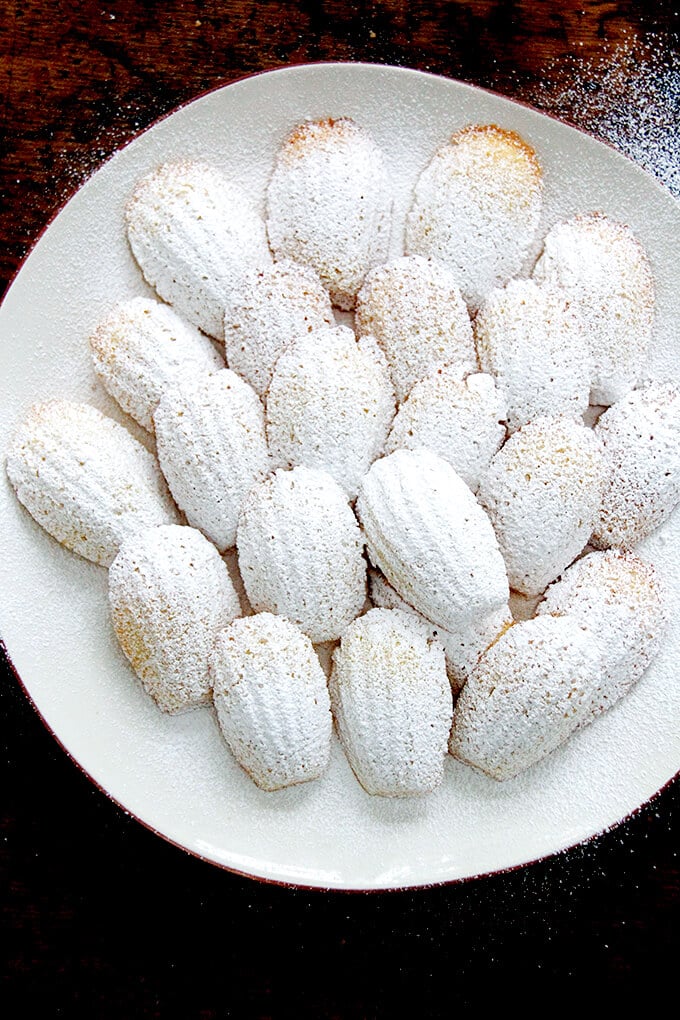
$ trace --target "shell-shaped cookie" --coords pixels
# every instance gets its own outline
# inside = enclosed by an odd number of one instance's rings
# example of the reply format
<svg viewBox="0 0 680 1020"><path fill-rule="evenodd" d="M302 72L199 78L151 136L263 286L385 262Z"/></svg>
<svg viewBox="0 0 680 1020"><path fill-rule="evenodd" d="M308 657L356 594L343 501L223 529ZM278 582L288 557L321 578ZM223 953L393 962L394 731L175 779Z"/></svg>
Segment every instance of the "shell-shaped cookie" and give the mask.
<svg viewBox="0 0 680 1020"><path fill-rule="evenodd" d="M534 269L534 279L557 285L567 294L583 335L590 348L593 361L591 400L594 404L610 404L620 399L639 379L643 371L653 329L655 294L654 278L647 254L628 226L597 213L579 215L555 225L545 238L543 252Z"/></svg>
<svg viewBox="0 0 680 1020"><path fill-rule="evenodd" d="M529 144L517 134L494 125L471 125L455 133L449 142L439 149L418 178L406 226L406 252L440 259L452 268L465 301L475 309L493 288L502 285L522 269L538 227L542 205L542 172L536 154Z"/></svg>
<svg viewBox="0 0 680 1020"><path fill-rule="evenodd" d="M474 330L479 364L482 370L494 376L507 401L508 412L507 419L508 427L512 432L534 418L543 415L582 417L588 406L592 366L589 349L567 297L561 290L549 286L539 287L534 280L512 280L503 288L496 289L486 298L475 319Z"/></svg>
<svg viewBox="0 0 680 1020"><path fill-rule="evenodd" d="M153 414L164 391L189 378L200 378L224 367L224 361L209 339L194 326L186 322L169 306L145 297L136 297L115 307L108 316L99 323L89 339L94 369L102 384L124 410L148 431L154 432Z"/></svg>
<svg viewBox="0 0 680 1020"><path fill-rule="evenodd" d="M123 543L109 571L109 597L113 627L124 654L159 708L170 714L209 701L212 685L210 674L210 655L217 633L240 614L240 605L226 566L215 548L201 533L190 527L171 525L147 529Z"/></svg>
<svg viewBox="0 0 680 1020"><path fill-rule="evenodd" d="M471 620L457 633L435 626L410 605L406 603L380 572L374 569L369 569L369 594L374 606L389 609L396 609L412 614L427 627L429 635L440 642L444 650L448 677L454 694L459 692L484 651L513 621L507 605L495 611L487 618Z"/></svg>
<svg viewBox="0 0 680 1020"><path fill-rule="evenodd" d="M330 684L331 702L337 730L351 767L366 792L373 795L400 797L427 794L441 782L452 715L452 696L446 673L443 650L413 616L397 610L377 608L357 619L345 632L334 654Z"/></svg>
<svg viewBox="0 0 680 1020"><path fill-rule="evenodd" d="M247 271L267 265L271 260L263 220L245 193L213 167L199 162L184 161L164 164L141 179L137 184L127 204L125 212L128 241L145 278L158 294L188 320L210 335L222 340L224 327L224 294L242 281Z"/></svg>
<svg viewBox="0 0 680 1020"><path fill-rule="evenodd" d="M490 374L475 372L469 364L459 363L437 369L414 386L406 400L400 405L385 446L386 453L390 453L399 448L417 449L424 446L448 462L475 493L482 475L506 438L506 402Z"/></svg>
<svg viewBox="0 0 680 1020"><path fill-rule="evenodd" d="M478 495L492 522L504 558L511 587L526 595L538 594L568 566L588 542L599 511L605 476L604 462L600 443L591 430L569 418L538 417L513 434L492 461L481 483Z"/></svg>
<svg viewBox="0 0 680 1020"><path fill-rule="evenodd" d="M357 512L364 529L369 557L403 598L435 625L457 632L473 620L487 617L508 603L508 583L505 567L491 523L468 487L448 463L428 450L398 450L376 462L363 480L357 503Z"/></svg>
<svg viewBox="0 0 680 1020"><path fill-rule="evenodd" d="M326 678L309 638L286 619L266 612L235 621L217 636L212 656L213 695L220 728L229 747L238 762L260 788L271 791L318 778L325 770L329 762L332 721Z"/></svg>
<svg viewBox="0 0 680 1020"><path fill-rule="evenodd" d="M334 325L334 318L330 300L316 273L308 267L283 259L264 269L250 274L242 286L225 294L225 348L229 367L241 375L261 397L269 386L276 362L283 351L294 339L314 330Z"/></svg>
<svg viewBox="0 0 680 1020"><path fill-rule="evenodd" d="M355 498L360 481L374 460L381 454L395 411L394 396L385 360L372 338L364 337L357 341L351 329L344 325L301 335L282 355L277 362L267 398L267 436L273 461L278 467L291 467L302 464L328 472L351 498Z"/></svg>
<svg viewBox="0 0 680 1020"><path fill-rule="evenodd" d="M156 460L124 427L89 405L62 400L50 400L32 406L15 431L7 449L6 472L19 500L45 530L67 548L96 563L109 567L124 540L144 528L178 521L177 513Z"/></svg>
<svg viewBox="0 0 680 1020"><path fill-rule="evenodd" d="M297 625L316 643L335 640L362 609L366 593L366 564L362 554L363 544L360 529L344 494L335 481L325 473L301 466L289 471L279 470L252 491L245 504L238 524L237 543L240 570L249 601L255 612L265 611L283 615Z"/></svg>
<svg viewBox="0 0 680 1020"><path fill-rule="evenodd" d="M644 672L659 651L668 619L665 591L653 566L631 553L618 550L590 552L570 566L560 578L547 589L545 598L538 608L539 613L573 617L591 629L594 641L599 645L603 667L603 682L593 702L593 710L597 715L623 697Z"/></svg>
<svg viewBox="0 0 680 1020"><path fill-rule="evenodd" d="M607 480L593 541L599 547L632 547L665 522L680 501L680 390L672 383L654 382L643 388L631 392L601 415L594 430L603 444Z"/></svg>
<svg viewBox="0 0 680 1020"><path fill-rule="evenodd" d="M440 365L457 361L476 361L470 317L453 273L443 262L418 256L405 256L377 267L369 273L357 297L356 312L357 335L372 335L386 356L398 400L402 401L414 385Z"/></svg>
<svg viewBox="0 0 680 1020"><path fill-rule="evenodd" d="M239 514L250 490L268 474L270 467L264 425L264 410L258 396L247 383L228 368L197 382L192 380L165 393L154 415L159 461L173 496L191 525L199 529L222 551L234 545Z"/></svg>
<svg viewBox="0 0 680 1020"><path fill-rule="evenodd" d="M602 683L599 654L591 631L572 616L540 616L511 626L485 653L469 678L458 699L454 713L449 748L452 755L497 780L511 779L535 764L556 749L579 727L592 720L593 693Z"/></svg>
<svg viewBox="0 0 680 1020"><path fill-rule="evenodd" d="M384 262L387 256L391 224L392 194L382 153L369 133L351 119L345 118L304 122L295 128L281 146L267 190L267 228L271 247L277 259L288 258L309 266L318 273L334 304L345 309L352 308L367 271L373 266Z"/></svg>

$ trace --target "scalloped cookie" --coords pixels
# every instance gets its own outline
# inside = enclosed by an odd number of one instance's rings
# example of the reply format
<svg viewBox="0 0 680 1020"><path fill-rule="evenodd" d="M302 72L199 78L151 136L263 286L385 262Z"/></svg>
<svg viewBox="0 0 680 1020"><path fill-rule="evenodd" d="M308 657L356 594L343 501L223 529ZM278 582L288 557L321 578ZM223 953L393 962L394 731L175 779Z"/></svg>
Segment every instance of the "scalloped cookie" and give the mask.
<svg viewBox="0 0 680 1020"><path fill-rule="evenodd" d="M38 524L68 549L100 565L109 566L123 541L144 528L177 522L178 516L155 457L121 425L90 405L55 399L33 405L12 435L6 454L6 471L17 497Z"/></svg>
<svg viewBox="0 0 680 1020"><path fill-rule="evenodd" d="M239 520L237 539L239 567L248 598L255 612L271 612L285 616L303 630L315 644L336 639L361 610L366 597L366 569L361 532L345 495L335 481L326 473L300 466L290 471L277 470L272 477L255 487L246 501Z"/></svg>
<svg viewBox="0 0 680 1020"><path fill-rule="evenodd" d="M335 305L350 310L369 269L386 260L390 238L392 193L383 156L370 134L350 118L309 120L294 128L280 148L267 191L267 227L271 248L277 259L288 258L309 266L317 272Z"/></svg>
<svg viewBox="0 0 680 1020"><path fill-rule="evenodd" d="M180 161L165 164L150 172L137 183L126 205L125 214L128 240L136 260L145 278L158 294L188 320L214 338L224 339L224 294L239 284L248 270L268 265L271 261L263 220L247 195L212 166L200 162Z"/></svg>
<svg viewBox="0 0 680 1020"><path fill-rule="evenodd" d="M479 489L479 499L493 525L507 569L510 586L525 595L539 594L580 553L590 538L599 511L605 479L605 470L601 444L590 429L568 418L538 417L515 432L493 459Z"/></svg>
<svg viewBox="0 0 680 1020"><path fill-rule="evenodd" d="M399 797L424 795L434 789L442 780L452 713L452 696L446 673L443 649L412 615L389 609L373 609L348 626L334 655L330 684L331 703L338 733L353 771L366 792L372 795Z"/></svg>
<svg viewBox="0 0 680 1020"><path fill-rule="evenodd" d="M590 349L593 362L593 375L591 383L591 401L595 404L610 404L620 399L639 379L644 368L653 329L655 298L654 278L646 251L628 226L599 213L581 214L553 226L545 238L543 252L534 268L534 279L559 286L566 294L578 319L580 329Z"/></svg>
<svg viewBox="0 0 680 1020"><path fill-rule="evenodd" d="M399 450L375 462L362 482L356 509L364 530L369 558L401 596L431 622L448 630L459 631L472 620L487 617L508 603L508 582L504 562L490 521L468 487L448 463L428 450Z"/></svg>
<svg viewBox="0 0 680 1020"><path fill-rule="evenodd" d="M438 368L415 385L398 410L385 446L385 452L390 453L399 448L416 449L424 447L446 460L475 493L478 488L481 478L506 437L506 403L492 376L475 371L471 365L459 363Z"/></svg>
<svg viewBox="0 0 680 1020"><path fill-rule="evenodd" d="M665 522L680 502L680 390L672 383L655 382L628 394L601 415L594 430L603 445L607 480L599 515L594 531L593 542L598 547L622 546L628 548L635 545Z"/></svg>
<svg viewBox="0 0 680 1020"><path fill-rule="evenodd" d="M211 651L217 632L240 614L240 605L226 566L215 548L201 533L190 527L173 525L147 529L124 543L109 570L109 597L113 627L122 650L148 693L163 711L172 713L209 702L212 685L209 669Z"/></svg>
<svg viewBox="0 0 680 1020"><path fill-rule="evenodd" d="M595 693L593 712L597 714L610 707L626 694L647 668L660 649L662 639L669 617L665 591L654 567L633 554L618 549L589 553L571 565L559 579L549 586L537 613L572 616L591 629L594 641L600 646L604 674L602 686Z"/></svg>
<svg viewBox="0 0 680 1020"><path fill-rule="evenodd" d="M470 125L456 132L448 143L439 148L418 179L406 224L405 248L408 254L438 258L450 267L469 306L476 308L493 288L503 285L523 268L538 227L542 208L542 171L535 152L517 133L492 125Z"/></svg>
<svg viewBox="0 0 680 1020"><path fill-rule="evenodd" d="M554 751L579 727L592 720L593 693L602 683L599 653L590 630L573 617L544 615L512 626L484 653L461 693L454 711L449 750L454 757L498 780L512 779Z"/></svg>
<svg viewBox="0 0 680 1020"><path fill-rule="evenodd" d="M250 490L269 473L270 465L265 433L264 412L261 402L251 387L230 369L223 369L199 382L191 381L166 392L154 415L159 461L173 496L191 524L200 530L222 551L234 546L239 515Z"/></svg>
<svg viewBox="0 0 680 1020"><path fill-rule="evenodd" d="M507 403L507 425L513 431L540 415L567 416L581 419L589 404L590 385L593 369L589 350L567 296L556 288L539 286L532 280L512 280L504 288L491 291L475 317L474 329L477 354L481 370L493 376Z"/></svg>
<svg viewBox="0 0 680 1020"><path fill-rule="evenodd" d="M190 378L198 379L224 368L224 361L209 339L190 323L186 322L169 306L149 298L137 297L118 305L97 326L89 338L90 350L94 369L102 384L124 410L148 431L154 432L153 414L164 392Z"/></svg>
<svg viewBox="0 0 680 1020"><path fill-rule="evenodd" d="M213 697L221 731L233 755L257 786L267 792L316 779L326 770L329 761L332 723L326 678L309 638L286 619L266 612L235 621L217 636L211 658L211 673L214 684Z"/></svg>
<svg viewBox="0 0 680 1020"><path fill-rule="evenodd" d="M358 336L372 335L385 354L398 400L402 401L414 385L440 365L458 361L476 361L470 318L453 273L446 265L434 259L412 256L395 259L370 271L358 295L355 322Z"/></svg>
<svg viewBox="0 0 680 1020"><path fill-rule="evenodd" d="M360 481L374 460L381 454L395 411L394 396L384 357L371 337L364 337L357 341L351 329L343 325L308 333L295 340L281 356L276 365L266 401L267 436L274 466L289 468L301 464L324 471L331 475L351 498L355 498Z"/></svg>
<svg viewBox="0 0 680 1020"><path fill-rule="evenodd" d="M281 353L298 337L315 330L333 326L335 322L329 297L316 273L309 267L283 259L264 269L251 273L241 287L231 290L225 294L225 348L229 367L242 376L260 396L264 395L269 386L276 363Z"/></svg>

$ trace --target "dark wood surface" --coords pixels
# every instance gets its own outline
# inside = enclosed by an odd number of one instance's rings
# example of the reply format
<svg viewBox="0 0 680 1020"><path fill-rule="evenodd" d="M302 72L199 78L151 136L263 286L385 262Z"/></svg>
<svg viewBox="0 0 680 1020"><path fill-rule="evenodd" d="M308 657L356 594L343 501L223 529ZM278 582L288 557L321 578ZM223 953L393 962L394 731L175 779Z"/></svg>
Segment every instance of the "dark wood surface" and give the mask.
<svg viewBox="0 0 680 1020"><path fill-rule="evenodd" d="M7 946L2 969L3 991L20 997L8 1016L24 1015L37 1003L40 1017L382 1017L407 1015L406 996L416 993L419 1016L440 1016L498 993L521 1008L548 989L546 1003L649 1004L676 975L680 913L680 784L677 780L634 817L585 846L512 873L447 887L391 894L353 895L282 889L222 872L185 854L144 829L91 785L45 730L6 666L0 686L2 721L2 914ZM540 105L625 147L674 188L678 179L678 4L618 2L372 2L222 2L187 0L49 3L45 0L0 3L0 146L0 277L4 289L40 231L81 183L112 152L176 105L246 74L299 62L335 59L394 63L453 76ZM656 103L656 122L641 133L639 126Z"/></svg>

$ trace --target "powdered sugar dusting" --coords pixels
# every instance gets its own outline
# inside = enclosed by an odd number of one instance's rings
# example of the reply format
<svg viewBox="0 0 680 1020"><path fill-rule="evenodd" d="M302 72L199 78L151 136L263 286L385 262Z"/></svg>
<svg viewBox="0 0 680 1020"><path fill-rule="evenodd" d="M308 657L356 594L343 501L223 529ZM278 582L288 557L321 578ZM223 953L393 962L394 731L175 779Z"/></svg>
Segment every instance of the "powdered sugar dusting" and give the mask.
<svg viewBox="0 0 680 1020"><path fill-rule="evenodd" d="M677 45L669 45L651 34L642 42L630 36L616 47L604 43L600 59L576 63L566 86L556 88L550 80L552 68L548 68L546 79L528 93L526 98L535 105L574 123L615 146L661 180L676 196L680 197L680 56Z"/></svg>
<svg viewBox="0 0 680 1020"><path fill-rule="evenodd" d="M510 779L551 753L580 726L593 719L593 703L601 684L601 670L597 647L588 628L573 616L544 616L513 625L488 649L465 686L456 706L450 740L450 751L454 756L498 780Z"/></svg>
<svg viewBox="0 0 680 1020"><path fill-rule="evenodd" d="M267 612L235 621L219 634L211 657L211 670L214 681L214 702L223 736L236 758L258 786L269 791L316 779L325 771L329 761L332 723L329 697L324 674L310 640L288 620Z"/></svg>
<svg viewBox="0 0 680 1020"><path fill-rule="evenodd" d="M300 463L329 473L352 499L356 496L361 479L383 448L395 411L393 392L385 359L372 337L363 337L357 342L349 327L339 326L317 330L298 337L280 357L275 368L266 402L267 438L273 462L278 467L292 467Z"/></svg>
<svg viewBox="0 0 680 1020"><path fill-rule="evenodd" d="M348 626L334 655L334 666L330 682L331 701L339 735L356 776L368 793L396 797L423 795L433 790L442 780L452 708L452 696L446 675L443 649L413 615L397 609L374 608Z"/></svg>
<svg viewBox="0 0 680 1020"><path fill-rule="evenodd" d="M220 628L230 623L240 612L239 601L225 565L214 546L196 529L177 525L164 525L143 530L124 542L109 571L109 594L112 622L122 649L146 689L162 710L174 713L209 701L212 683L209 674L209 657L214 639Z"/></svg>
<svg viewBox="0 0 680 1020"><path fill-rule="evenodd" d="M421 174L415 186L413 202L407 218L405 245L407 253L439 258L452 268L465 300L471 308L476 308L491 289L504 283L522 269L539 225L542 203L542 170L534 150L516 133L491 125L474 125L457 132L446 145L439 148Z"/></svg>
<svg viewBox="0 0 680 1020"><path fill-rule="evenodd" d="M384 260L388 252L392 204L391 189L382 154L369 132L348 117L307 121L294 129L281 147L267 191L267 229L271 248L277 258L288 257L314 268L327 288L334 304L343 309L351 309L367 271Z"/></svg>
<svg viewBox="0 0 680 1020"><path fill-rule="evenodd" d="M436 367L457 360L474 360L474 348L471 323L454 274L443 262L415 255L398 258L373 269L368 275L357 299L356 322L358 335L373 335L387 358L397 397L401 402L415 384Z"/></svg>

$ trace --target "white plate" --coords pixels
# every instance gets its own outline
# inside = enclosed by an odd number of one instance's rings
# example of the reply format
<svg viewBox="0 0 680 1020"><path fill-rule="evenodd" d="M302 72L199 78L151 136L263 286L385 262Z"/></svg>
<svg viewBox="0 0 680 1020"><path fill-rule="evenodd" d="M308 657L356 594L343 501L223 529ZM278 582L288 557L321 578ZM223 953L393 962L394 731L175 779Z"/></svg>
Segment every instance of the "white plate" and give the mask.
<svg viewBox="0 0 680 1020"><path fill-rule="evenodd" d="M0 628L10 655L34 703L59 740L96 783L143 822L176 844L217 864L258 877L309 886L377 889L445 882L519 865L572 845L616 823L658 791L680 768L680 570L677 516L645 548L671 586L674 624L659 660L625 701L519 780L499 785L449 760L442 788L420 802L393 802L364 795L335 743L330 771L321 781L273 794L261 793L242 773L222 744L212 711L204 708L177 718L164 717L146 697L119 652L108 621L105 571L67 552L40 530L16 502L2 471L0 525L5 544L0 566ZM471 122L494 122L520 132L538 151L546 176L544 232L550 223L575 211L598 209L629 223L650 252L658 285L658 312L652 368L662 375L680 377L680 208L664 189L618 153L555 120L501 98L452 81L404 69L354 64L296 67L249 78L198 99L152 127L99 170L58 215L28 257L0 309L1 436L34 400L55 395L87 400L123 420L92 375L86 341L90 328L114 302L146 290L124 240L122 206L136 179L163 159L191 156L213 161L261 201L276 148L290 128L307 117L350 115L371 130L384 151L398 191L397 214L402 218L414 180L437 146L457 128Z"/></svg>

